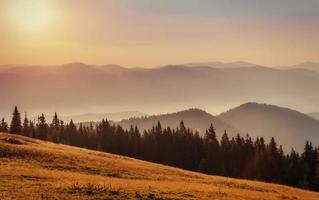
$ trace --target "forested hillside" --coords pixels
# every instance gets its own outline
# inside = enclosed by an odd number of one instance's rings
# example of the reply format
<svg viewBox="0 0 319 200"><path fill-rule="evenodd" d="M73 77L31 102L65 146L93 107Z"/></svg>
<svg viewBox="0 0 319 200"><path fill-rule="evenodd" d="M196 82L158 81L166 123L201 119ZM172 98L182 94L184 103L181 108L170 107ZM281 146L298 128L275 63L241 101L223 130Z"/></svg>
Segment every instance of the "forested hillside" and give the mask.
<svg viewBox="0 0 319 200"><path fill-rule="evenodd" d="M285 154L282 147L273 138L268 142L261 137L254 140L248 135L244 137L239 135L229 138L225 130L221 140L217 139L215 130L212 123L208 128L204 137L200 137L198 133L193 131L189 128L181 121L178 128L162 127L160 121L149 130L141 133L137 127L131 126L129 130L124 130L120 125L112 125L105 119L93 126L83 126L81 123L78 129L72 120L68 123L61 122L56 113L51 123L47 123L43 114L39 118L37 123L31 122L26 118L22 121L17 106L14 111L10 127L3 119L0 125L0 132L9 132L39 139L102 151L123 155L195 171L203 172L209 174L265 181L284 184L314 190L319 190L318 163L318 148L314 147L311 142L306 142L303 154L299 154L292 150L289 154Z"/></svg>

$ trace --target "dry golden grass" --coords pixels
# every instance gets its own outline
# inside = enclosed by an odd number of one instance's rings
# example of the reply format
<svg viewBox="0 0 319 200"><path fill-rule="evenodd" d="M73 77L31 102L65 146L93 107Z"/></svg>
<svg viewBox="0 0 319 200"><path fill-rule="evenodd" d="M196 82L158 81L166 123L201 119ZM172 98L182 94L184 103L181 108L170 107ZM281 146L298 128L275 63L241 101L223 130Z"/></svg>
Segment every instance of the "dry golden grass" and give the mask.
<svg viewBox="0 0 319 200"><path fill-rule="evenodd" d="M236 200L260 200L319 200L319 193L312 192L274 184L268 184L260 182L205 175L162 165L110 154L36 140L20 136L0 133L0 200L9 199L201 199Z"/></svg>

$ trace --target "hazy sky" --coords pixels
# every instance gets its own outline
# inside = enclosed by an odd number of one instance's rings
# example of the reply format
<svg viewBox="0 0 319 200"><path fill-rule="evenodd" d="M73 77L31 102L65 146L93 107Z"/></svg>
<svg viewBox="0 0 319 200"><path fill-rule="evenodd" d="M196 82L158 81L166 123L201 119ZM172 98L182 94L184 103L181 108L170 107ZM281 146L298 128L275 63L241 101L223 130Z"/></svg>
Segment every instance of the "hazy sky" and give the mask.
<svg viewBox="0 0 319 200"><path fill-rule="evenodd" d="M159 65L203 61L233 61L242 60L267 65L285 65L294 64L306 61L319 61L319 0L0 0L0 64L24 63L29 64L59 64L76 61L98 64L114 63L130 66L155 66Z"/></svg>

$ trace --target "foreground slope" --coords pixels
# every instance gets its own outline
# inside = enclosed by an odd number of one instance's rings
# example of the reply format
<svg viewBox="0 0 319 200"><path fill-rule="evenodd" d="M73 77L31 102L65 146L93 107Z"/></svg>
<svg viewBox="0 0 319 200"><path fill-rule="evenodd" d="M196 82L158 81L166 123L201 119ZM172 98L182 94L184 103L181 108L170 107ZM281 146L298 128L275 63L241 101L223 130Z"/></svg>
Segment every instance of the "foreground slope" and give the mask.
<svg viewBox="0 0 319 200"><path fill-rule="evenodd" d="M219 199L236 200L240 199L251 200L255 199L274 200L296 200L300 199L314 200L319 198L319 193L316 193L279 185L258 182L211 176L142 161L125 157L57 144L32 139L8 134L0 133L0 199L123 199Z"/></svg>
<svg viewBox="0 0 319 200"><path fill-rule="evenodd" d="M219 115L218 117L233 126L244 132L249 132L250 135L254 136L265 137L268 141L271 137L275 137L276 141L284 147L289 152L293 147L300 152L302 151L307 140L312 142L315 146L319 144L319 121L307 115L291 109L271 105L254 103L247 103Z"/></svg>

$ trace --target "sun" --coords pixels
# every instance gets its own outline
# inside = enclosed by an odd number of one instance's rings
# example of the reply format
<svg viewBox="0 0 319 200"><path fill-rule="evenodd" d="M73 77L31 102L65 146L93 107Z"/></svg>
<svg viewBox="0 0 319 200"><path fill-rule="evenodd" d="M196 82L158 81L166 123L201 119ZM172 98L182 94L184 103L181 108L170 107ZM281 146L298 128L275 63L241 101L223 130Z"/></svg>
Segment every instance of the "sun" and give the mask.
<svg viewBox="0 0 319 200"><path fill-rule="evenodd" d="M51 19L51 13L49 8L48 1L44 0L13 0L12 3L12 15L16 25L23 29L27 31L39 31L43 30L49 26Z"/></svg>

